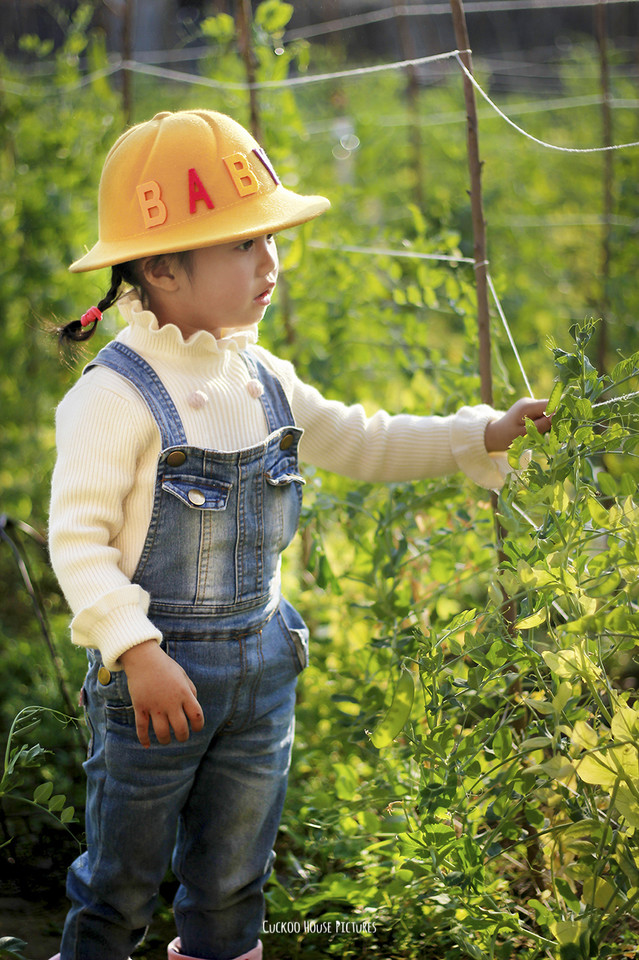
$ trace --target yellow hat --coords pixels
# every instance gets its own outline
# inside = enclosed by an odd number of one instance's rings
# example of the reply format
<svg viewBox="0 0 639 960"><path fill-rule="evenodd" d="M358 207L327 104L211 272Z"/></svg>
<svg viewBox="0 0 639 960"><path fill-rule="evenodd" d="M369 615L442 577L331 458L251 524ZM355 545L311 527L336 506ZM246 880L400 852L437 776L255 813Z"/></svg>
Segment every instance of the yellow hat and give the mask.
<svg viewBox="0 0 639 960"><path fill-rule="evenodd" d="M206 110L158 113L153 119L130 128L115 143L106 158L99 186L99 239L95 246L68 268L73 272L87 271L151 255L188 250L274 232L303 223L323 213L330 205L326 197L298 195L282 186L264 150L241 125L226 115Z"/></svg>

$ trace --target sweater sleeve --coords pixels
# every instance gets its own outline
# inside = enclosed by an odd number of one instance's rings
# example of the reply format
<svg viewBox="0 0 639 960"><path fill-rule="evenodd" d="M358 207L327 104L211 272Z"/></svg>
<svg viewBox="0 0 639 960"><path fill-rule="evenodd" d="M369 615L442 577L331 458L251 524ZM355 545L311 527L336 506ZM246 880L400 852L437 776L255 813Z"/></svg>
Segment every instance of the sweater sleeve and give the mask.
<svg viewBox="0 0 639 960"><path fill-rule="evenodd" d="M509 469L506 454L489 454L485 449L484 435L487 424L501 415L488 405L466 406L450 416L391 415L381 410L368 417L360 404L348 405L324 398L318 390L300 380L292 365L259 348L260 357L279 378L288 397L296 424L305 430L300 445L300 458L305 462L361 481L396 482L450 475L461 470L476 483L488 489L499 489Z"/></svg>
<svg viewBox="0 0 639 960"><path fill-rule="evenodd" d="M107 668L118 670L117 658L127 649L149 639L161 640L161 635L146 616L149 603L148 594L130 581L121 568L121 553L113 544L123 524L125 502L134 482L137 460L150 426L141 405L132 403L126 396L104 387L104 378L96 371L78 381L60 404L56 416L57 460L53 476L50 510L49 539L52 565L74 616L71 624L72 640L76 645L100 649Z"/></svg>

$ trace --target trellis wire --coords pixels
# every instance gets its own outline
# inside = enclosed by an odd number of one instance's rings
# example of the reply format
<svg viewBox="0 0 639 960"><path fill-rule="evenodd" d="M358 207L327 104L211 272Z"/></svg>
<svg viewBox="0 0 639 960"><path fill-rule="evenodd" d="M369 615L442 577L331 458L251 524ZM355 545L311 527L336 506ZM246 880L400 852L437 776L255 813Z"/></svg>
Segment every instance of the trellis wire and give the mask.
<svg viewBox="0 0 639 960"><path fill-rule="evenodd" d="M460 67L466 76L488 104L497 114L519 133L534 142L546 148L562 152L583 154L603 152L639 146L639 141L620 144L607 145L599 147L583 148L565 147L553 144L535 137L516 124L500 109L483 89L465 65L457 52L455 56Z"/></svg>
<svg viewBox="0 0 639 960"><path fill-rule="evenodd" d="M253 89L274 89L300 86L337 79L347 79L439 61L454 59L492 110L521 135L545 148L568 153L595 153L639 147L639 141L588 148L563 147L535 137L518 125L499 108L464 65L459 54L472 52L458 49L435 55L340 71L273 81L260 81L252 84L239 82L221 81L129 60L122 60L85 77L73 84L51 90L51 95L58 95L62 90L69 92L88 85L92 80L112 75L120 71L128 71L192 85L198 85L221 90L246 91ZM16 95L26 95L31 92L29 87L0 79L0 88Z"/></svg>
<svg viewBox="0 0 639 960"><path fill-rule="evenodd" d="M350 16L287 31L286 39L305 39L342 31L360 26L371 25L392 19L398 12L404 16L444 15L451 13L449 3L433 3L427 4L417 4L388 8ZM594 6L599 0L544 0L477 0L466 5L466 13L505 12L524 9L580 8ZM634 0L607 0L611 3L632 2Z"/></svg>
<svg viewBox="0 0 639 960"><path fill-rule="evenodd" d="M487 271L487 282L501 320L517 363L530 397L533 398L534 394L522 363L521 358L516 345L500 301L497 295L491 275Z"/></svg>
<svg viewBox="0 0 639 960"><path fill-rule="evenodd" d="M244 82L221 81L130 60L121 60L84 77L75 83L49 90L51 95L56 96L63 91L68 92L85 87L95 80L123 71L128 71L192 85L198 85L220 90L247 91L254 89L274 89L300 86L337 79L347 79L441 61L455 59L461 69L494 112L520 134L541 146L561 152L574 153L594 153L638 147L639 141L588 148L566 147L553 144L533 136L517 124L498 107L464 65L460 55L471 50L455 50L424 57L345 70L273 81L259 81L251 84ZM33 92L29 86L15 83L0 78L0 88L15 95L26 95ZM549 112L555 105L553 100L543 112Z"/></svg>
<svg viewBox="0 0 639 960"><path fill-rule="evenodd" d="M177 79L183 82L240 91L246 91L252 89L275 89L301 86L338 79L347 79L379 73L389 70L399 70L455 58L459 53L468 51L453 50L437 54L411 59L319 74L287 78L281 80L257 81L253 83L241 82L222 82L203 77L198 77L179 71L173 71L134 61L122 61L121 69L172 79Z"/></svg>

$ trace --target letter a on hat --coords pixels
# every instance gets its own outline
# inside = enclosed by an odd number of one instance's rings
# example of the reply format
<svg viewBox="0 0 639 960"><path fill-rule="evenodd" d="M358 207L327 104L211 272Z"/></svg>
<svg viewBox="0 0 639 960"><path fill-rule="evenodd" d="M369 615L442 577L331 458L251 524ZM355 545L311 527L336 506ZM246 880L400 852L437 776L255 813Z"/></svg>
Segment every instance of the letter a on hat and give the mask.
<svg viewBox="0 0 639 960"><path fill-rule="evenodd" d="M191 214L195 214L198 201L203 201L210 210L215 207L195 168L190 168L188 172L189 196L189 210Z"/></svg>

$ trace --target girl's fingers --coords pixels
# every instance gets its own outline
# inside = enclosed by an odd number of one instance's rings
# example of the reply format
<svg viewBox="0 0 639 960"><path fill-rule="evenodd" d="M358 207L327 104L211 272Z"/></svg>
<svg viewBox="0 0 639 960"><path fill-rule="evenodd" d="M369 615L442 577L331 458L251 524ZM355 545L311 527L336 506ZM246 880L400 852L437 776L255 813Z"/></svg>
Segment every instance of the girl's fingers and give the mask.
<svg viewBox="0 0 639 960"><path fill-rule="evenodd" d="M168 745L171 740L171 732L169 720L165 713L159 713L152 715L153 728L158 742L163 745Z"/></svg>
<svg viewBox="0 0 639 960"><path fill-rule="evenodd" d="M185 712L190 724L192 730L196 732L202 729L204 725L204 715L201 707L196 698L194 700L185 706Z"/></svg>
<svg viewBox="0 0 639 960"><path fill-rule="evenodd" d="M146 748L150 747L149 728L149 715L144 711L135 710L136 728L138 739L142 746Z"/></svg>

